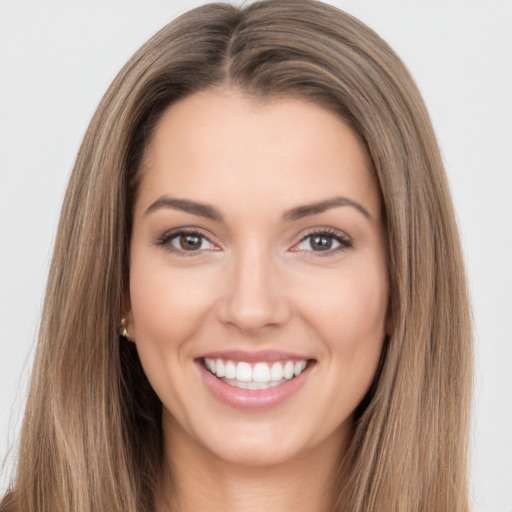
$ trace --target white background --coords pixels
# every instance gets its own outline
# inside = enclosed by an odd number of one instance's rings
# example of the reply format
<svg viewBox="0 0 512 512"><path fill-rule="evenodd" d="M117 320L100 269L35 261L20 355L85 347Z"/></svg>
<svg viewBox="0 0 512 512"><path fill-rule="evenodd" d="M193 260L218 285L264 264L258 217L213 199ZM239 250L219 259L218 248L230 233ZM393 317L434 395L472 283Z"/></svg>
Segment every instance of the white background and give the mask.
<svg viewBox="0 0 512 512"><path fill-rule="evenodd" d="M512 137L512 0L339 0L330 2L365 21L390 43L411 69L427 102L440 141L456 205L468 267L475 317L477 369L473 418L472 493L475 512L512 512L512 503L512 297L512 168L510 154ZM0 462L17 439L48 267L63 191L83 134L101 96L124 62L145 40L177 14L204 2L197 1L155 0L0 0ZM8 457L0 481L0 489L5 488L12 461Z"/></svg>

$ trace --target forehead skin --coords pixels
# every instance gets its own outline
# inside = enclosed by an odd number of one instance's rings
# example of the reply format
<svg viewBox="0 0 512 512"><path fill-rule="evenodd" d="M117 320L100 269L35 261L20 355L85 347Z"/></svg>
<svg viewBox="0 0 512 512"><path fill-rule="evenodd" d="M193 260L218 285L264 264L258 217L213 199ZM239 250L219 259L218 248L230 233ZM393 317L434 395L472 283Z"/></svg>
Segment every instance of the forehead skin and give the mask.
<svg viewBox="0 0 512 512"><path fill-rule="evenodd" d="M328 171L334 175L343 174L348 197L350 192L357 193L353 200L366 204L373 219L380 220L380 195L366 150L359 139L338 115L314 103L298 98L259 99L232 89L215 89L194 94L179 101L166 110L146 150L141 172L141 180L144 184L139 190L137 206L147 208L149 199L145 200L141 193L159 180L158 173L166 172L166 180L173 191L173 196L181 197L180 190L189 190L193 187L196 199L211 202L212 193L220 186L240 198L240 204L246 206L251 197L255 198L254 207L258 208L257 190L262 189L262 176L269 167L273 169L272 182L265 176L267 190L279 188L280 196L290 208L304 201L304 190L313 202L326 193L318 179L317 169L321 168L323 176ZM325 126L320 137L317 131L318 122ZM254 139L259 141L260 151L254 152ZM291 174L294 173L294 187L289 187ZM288 134L293 131L296 135L291 139ZM221 162L218 157L220 151L224 157ZM247 161L247 154L251 154L251 162ZM347 187L352 181L357 187ZM209 176L216 176L213 184ZM205 160L209 161L207 169L204 165ZM340 162L344 162L344 168L340 169ZM285 187L286 197L282 196ZM366 172L361 175L362 167ZM314 155L314 159L306 155Z"/></svg>

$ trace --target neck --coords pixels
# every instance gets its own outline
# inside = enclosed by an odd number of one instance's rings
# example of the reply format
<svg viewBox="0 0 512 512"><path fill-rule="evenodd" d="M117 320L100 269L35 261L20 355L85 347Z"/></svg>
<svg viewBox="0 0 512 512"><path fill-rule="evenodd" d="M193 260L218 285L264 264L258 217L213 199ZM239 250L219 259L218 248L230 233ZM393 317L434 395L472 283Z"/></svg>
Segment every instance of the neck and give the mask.
<svg viewBox="0 0 512 512"><path fill-rule="evenodd" d="M190 512L201 510L212 512L261 512L261 510L271 510L275 512L318 512L327 510L332 496L334 479L340 465L341 456L345 452L347 435L341 437L340 432L333 433L333 438L325 440L321 445L290 460L272 465L247 465L235 464L221 459L211 452L199 446L174 423L173 429L164 429L164 446L166 457L166 468L163 485L163 492L156 499L156 512Z"/></svg>

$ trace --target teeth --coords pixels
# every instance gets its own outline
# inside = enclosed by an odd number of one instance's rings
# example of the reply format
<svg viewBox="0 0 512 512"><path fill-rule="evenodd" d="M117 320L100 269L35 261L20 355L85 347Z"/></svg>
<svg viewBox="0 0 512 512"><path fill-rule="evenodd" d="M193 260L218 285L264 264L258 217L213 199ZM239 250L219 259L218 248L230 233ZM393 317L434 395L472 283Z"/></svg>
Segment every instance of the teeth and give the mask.
<svg viewBox="0 0 512 512"><path fill-rule="evenodd" d="M274 381L279 381L283 379L283 367L281 363L276 362L272 365L271 372L271 380Z"/></svg>
<svg viewBox="0 0 512 512"><path fill-rule="evenodd" d="M235 379L236 375L236 368L234 363L230 361L228 361L225 365L225 377L228 379Z"/></svg>
<svg viewBox="0 0 512 512"><path fill-rule="evenodd" d="M253 365L247 362L239 361L241 362L227 361L220 359L204 358L204 365L210 372L229 384L244 389L263 389L283 383L301 374L307 366L307 360L293 361L291 360L279 362L275 362L270 365L265 362L259 362Z"/></svg>
<svg viewBox="0 0 512 512"><path fill-rule="evenodd" d="M307 364L306 361L299 361L295 363L294 370L294 375L297 376L304 370Z"/></svg>
<svg viewBox="0 0 512 512"><path fill-rule="evenodd" d="M292 378L294 375L294 363L290 361L287 361L285 365L283 370L284 376L284 378L288 380Z"/></svg>
<svg viewBox="0 0 512 512"><path fill-rule="evenodd" d="M232 386L237 387L243 389L252 389L250 390L267 389L276 386L283 383L287 382L284 378L282 381L276 382L271 381L267 383L247 382L242 382L235 380L231 380L221 379L225 382Z"/></svg>
<svg viewBox="0 0 512 512"><path fill-rule="evenodd" d="M268 365L265 363L257 363L254 367L252 376L252 380L257 383L265 383L271 381L271 372Z"/></svg>
<svg viewBox="0 0 512 512"><path fill-rule="evenodd" d="M240 362L237 364L236 371L236 379L237 381L246 382L251 382L252 380L252 369L249 363L244 362Z"/></svg>
<svg viewBox="0 0 512 512"><path fill-rule="evenodd" d="M220 378L225 376L225 368L224 363L221 359L217 359L216 362L216 370L214 373Z"/></svg>

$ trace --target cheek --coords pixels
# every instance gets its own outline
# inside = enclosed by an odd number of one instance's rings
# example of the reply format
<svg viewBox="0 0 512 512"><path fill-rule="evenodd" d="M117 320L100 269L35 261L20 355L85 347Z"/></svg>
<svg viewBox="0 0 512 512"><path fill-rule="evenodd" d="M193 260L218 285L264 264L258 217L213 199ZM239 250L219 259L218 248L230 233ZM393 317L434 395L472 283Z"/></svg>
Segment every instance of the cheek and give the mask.
<svg viewBox="0 0 512 512"><path fill-rule="evenodd" d="M386 273L370 268L346 268L337 275L327 275L322 278L310 283L308 287L309 297L304 297L303 309L310 311L311 322L315 323L328 338L338 339L347 343L352 342L357 344L375 337L382 338L385 332L388 298L388 287Z"/></svg>
<svg viewBox="0 0 512 512"><path fill-rule="evenodd" d="M346 274L328 282L318 283L310 302L309 315L309 323L314 325L332 364L329 369L329 378L343 380L342 384L353 398L356 405L366 392L374 376L381 353L385 332L388 298L388 287L386 274L368 269L351 269Z"/></svg>
<svg viewBox="0 0 512 512"><path fill-rule="evenodd" d="M129 331L136 343L139 356L145 372L154 390L168 409L179 410L183 407L182 398L178 390L183 387L184 378L190 382L193 377L190 373L196 369L190 363L190 354L191 344L187 343L203 325L211 302L212 280L198 272L190 272L173 269L164 263L139 259L135 252L132 256L130 276L131 319L132 325Z"/></svg>
<svg viewBox="0 0 512 512"><path fill-rule="evenodd" d="M207 312L212 301L212 278L203 272L176 270L161 264L138 265L138 259L134 257L131 264L130 283L130 291L133 328L133 335L136 340L149 340L175 344L191 336L195 330L200 324L199 320Z"/></svg>

